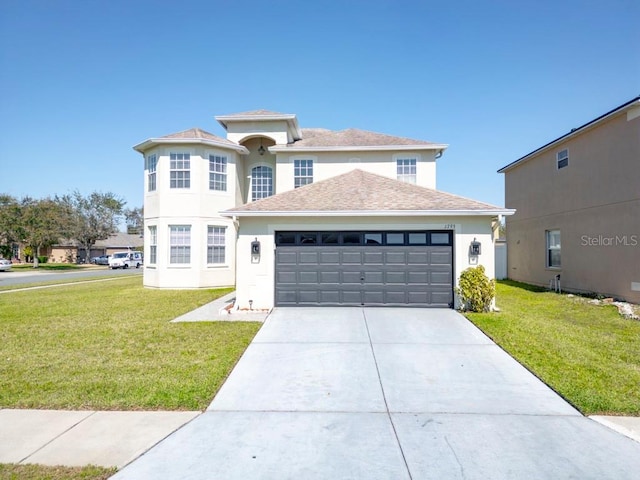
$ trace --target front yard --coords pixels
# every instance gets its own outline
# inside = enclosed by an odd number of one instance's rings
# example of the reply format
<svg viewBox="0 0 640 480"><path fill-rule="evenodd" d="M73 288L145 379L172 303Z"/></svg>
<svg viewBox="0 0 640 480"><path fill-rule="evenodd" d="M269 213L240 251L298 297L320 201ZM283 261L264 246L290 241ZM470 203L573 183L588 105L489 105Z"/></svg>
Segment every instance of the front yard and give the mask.
<svg viewBox="0 0 640 480"><path fill-rule="evenodd" d="M140 275L102 282L1 294L0 300L0 408L127 410L204 410L259 328L259 323L204 322L171 324L170 320L229 292L225 290L171 291L143 289Z"/></svg>
<svg viewBox="0 0 640 480"><path fill-rule="evenodd" d="M613 306L599 306L590 304L583 298L544 292L526 285L505 281L497 284L497 305L502 310L498 313L466 314L468 318L504 349L586 415L600 414L639 416L640 412L640 322L623 318Z"/></svg>

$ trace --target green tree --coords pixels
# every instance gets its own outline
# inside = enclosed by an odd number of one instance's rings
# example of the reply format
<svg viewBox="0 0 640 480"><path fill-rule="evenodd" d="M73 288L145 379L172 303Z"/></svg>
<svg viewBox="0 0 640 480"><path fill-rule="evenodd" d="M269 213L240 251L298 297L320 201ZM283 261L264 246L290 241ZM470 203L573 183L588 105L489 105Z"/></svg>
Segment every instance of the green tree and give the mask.
<svg viewBox="0 0 640 480"><path fill-rule="evenodd" d="M12 252L12 244L19 241L17 237L16 226L18 222L19 214L19 202L13 197L7 194L2 193L0 196L0 256L7 258L11 258Z"/></svg>
<svg viewBox="0 0 640 480"><path fill-rule="evenodd" d="M111 235L117 232L119 222L123 213L125 201L110 192L105 193L94 192L85 198L77 189L70 195L65 195L59 199L70 212L71 219L68 231L69 239L76 241L79 248L84 250L84 259L88 264L91 249L98 240L105 240Z"/></svg>
<svg viewBox="0 0 640 480"><path fill-rule="evenodd" d="M17 206L15 223L12 230L15 240L31 248L33 252L33 260L34 268L38 268L38 258L41 248L49 246L59 242L61 238L65 236L69 222L69 211L64 204L55 199L47 198L38 200L27 196L22 199Z"/></svg>
<svg viewBox="0 0 640 480"><path fill-rule="evenodd" d="M127 227L127 233L130 234L143 235L144 227L144 214L143 207L135 207L131 209L126 209L124 213Z"/></svg>

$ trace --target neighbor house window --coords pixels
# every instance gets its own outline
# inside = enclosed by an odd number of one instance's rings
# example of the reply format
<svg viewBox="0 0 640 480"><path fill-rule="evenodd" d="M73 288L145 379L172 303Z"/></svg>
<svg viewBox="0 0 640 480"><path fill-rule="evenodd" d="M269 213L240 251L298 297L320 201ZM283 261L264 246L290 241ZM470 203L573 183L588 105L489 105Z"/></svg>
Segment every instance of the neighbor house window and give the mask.
<svg viewBox="0 0 640 480"><path fill-rule="evenodd" d="M147 168L148 190L150 192L156 190L156 178L157 158L155 154L147 156Z"/></svg>
<svg viewBox="0 0 640 480"><path fill-rule="evenodd" d="M225 264L225 249L226 227L210 226L208 227L207 244L207 264Z"/></svg>
<svg viewBox="0 0 640 480"><path fill-rule="evenodd" d="M157 260L157 226L149 226L149 243L150 247L149 254L149 264L156 264Z"/></svg>
<svg viewBox="0 0 640 480"><path fill-rule="evenodd" d="M568 166L569 164L569 158L568 149L560 150L557 154L557 169L560 169Z"/></svg>
<svg viewBox="0 0 640 480"><path fill-rule="evenodd" d="M170 227L170 264L186 264L190 263L190 241L191 225L174 225Z"/></svg>
<svg viewBox="0 0 640 480"><path fill-rule="evenodd" d="M294 188L296 188L309 184L313 183L313 160L309 159L295 159L294 162Z"/></svg>
<svg viewBox="0 0 640 480"><path fill-rule="evenodd" d="M170 153L170 188L190 188L190 153Z"/></svg>
<svg viewBox="0 0 640 480"><path fill-rule="evenodd" d="M265 166L257 166L252 169L251 174L251 182L252 202L273 195L273 171L271 167Z"/></svg>
<svg viewBox="0 0 640 480"><path fill-rule="evenodd" d="M396 160L397 166L397 179L404 182L409 183L416 184L416 158L399 158Z"/></svg>
<svg viewBox="0 0 640 480"><path fill-rule="evenodd" d="M213 155L209 155L209 190L226 191L227 189L227 158L223 156Z"/></svg>
<svg viewBox="0 0 640 480"><path fill-rule="evenodd" d="M547 262L546 266L550 268L561 268L561 234L560 230L550 230L546 232L547 256Z"/></svg>

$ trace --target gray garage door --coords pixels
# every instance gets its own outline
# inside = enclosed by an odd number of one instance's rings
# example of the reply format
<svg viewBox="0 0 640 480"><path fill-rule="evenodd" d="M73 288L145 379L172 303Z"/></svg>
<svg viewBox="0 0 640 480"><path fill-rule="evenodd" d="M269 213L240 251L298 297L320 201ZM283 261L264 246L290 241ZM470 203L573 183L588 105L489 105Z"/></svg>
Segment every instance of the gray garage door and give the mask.
<svg viewBox="0 0 640 480"><path fill-rule="evenodd" d="M275 303L279 306L319 306L323 305L368 306L404 306L451 307L453 300L453 252L451 232L276 232L276 268Z"/></svg>

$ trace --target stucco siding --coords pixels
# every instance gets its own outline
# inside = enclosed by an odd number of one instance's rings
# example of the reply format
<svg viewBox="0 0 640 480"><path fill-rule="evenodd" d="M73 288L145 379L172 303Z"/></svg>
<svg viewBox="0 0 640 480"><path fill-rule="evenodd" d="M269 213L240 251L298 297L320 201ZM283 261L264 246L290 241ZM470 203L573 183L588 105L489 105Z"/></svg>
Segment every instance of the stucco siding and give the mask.
<svg viewBox="0 0 640 480"><path fill-rule="evenodd" d="M313 159L313 182L324 180L350 171L356 168L373 173L395 179L397 178L396 158L416 158L416 185L436 189L436 168L435 153L429 151L415 152L396 152L392 151L374 152L361 152L323 152L287 154L277 154L276 192L280 193L294 188L294 160L299 159Z"/></svg>

